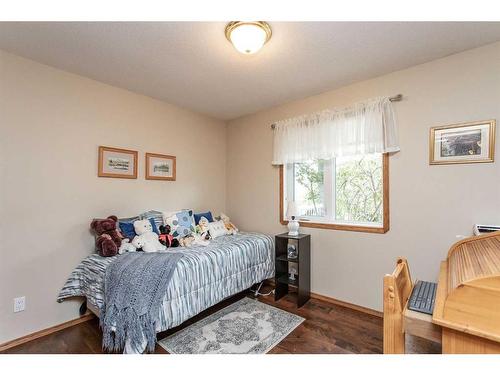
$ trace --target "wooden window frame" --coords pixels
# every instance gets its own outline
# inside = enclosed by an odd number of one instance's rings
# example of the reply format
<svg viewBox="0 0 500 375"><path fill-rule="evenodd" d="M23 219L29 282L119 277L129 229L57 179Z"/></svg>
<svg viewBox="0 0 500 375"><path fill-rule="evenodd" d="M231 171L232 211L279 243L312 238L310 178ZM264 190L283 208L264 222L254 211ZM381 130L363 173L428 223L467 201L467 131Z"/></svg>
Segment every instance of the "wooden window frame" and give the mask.
<svg viewBox="0 0 500 375"><path fill-rule="evenodd" d="M321 223L309 221L299 221L300 225L304 227L337 230L362 232L382 234L388 232L390 228L389 213L389 153L382 153L382 173L383 193L382 211L383 215L382 226L371 226L331 223ZM283 217L284 205L284 165L279 165L279 187L280 191L279 198L279 217L281 225L287 225L288 221Z"/></svg>

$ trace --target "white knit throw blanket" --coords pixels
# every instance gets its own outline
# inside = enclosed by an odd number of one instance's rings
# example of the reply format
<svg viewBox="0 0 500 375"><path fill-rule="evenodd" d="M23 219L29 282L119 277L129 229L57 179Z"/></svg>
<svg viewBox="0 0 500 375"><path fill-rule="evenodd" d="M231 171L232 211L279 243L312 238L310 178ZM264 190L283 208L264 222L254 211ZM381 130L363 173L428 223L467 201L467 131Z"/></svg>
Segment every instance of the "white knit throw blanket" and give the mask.
<svg viewBox="0 0 500 375"><path fill-rule="evenodd" d="M104 294L105 302L100 315L100 322L103 332L103 349L110 351L122 351L125 346L125 341L129 340L131 347L140 347L142 342L146 341L146 352L153 352L156 344L156 336L155 325L158 318L160 305L167 286L172 277L178 261L182 258L184 254L165 251L166 252L148 253L139 252L120 255L107 267L105 277Z"/></svg>

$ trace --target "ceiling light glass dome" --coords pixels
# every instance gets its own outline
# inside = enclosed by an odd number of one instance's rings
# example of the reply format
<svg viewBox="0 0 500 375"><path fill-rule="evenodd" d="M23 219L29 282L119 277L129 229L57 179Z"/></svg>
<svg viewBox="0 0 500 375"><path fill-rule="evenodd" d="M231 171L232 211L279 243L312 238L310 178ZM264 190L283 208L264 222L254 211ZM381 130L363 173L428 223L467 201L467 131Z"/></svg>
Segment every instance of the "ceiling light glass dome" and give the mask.
<svg viewBox="0 0 500 375"><path fill-rule="evenodd" d="M225 31L226 37L238 51L244 54L253 54L259 51L270 38L272 33L269 25L262 21L235 21L228 24Z"/></svg>

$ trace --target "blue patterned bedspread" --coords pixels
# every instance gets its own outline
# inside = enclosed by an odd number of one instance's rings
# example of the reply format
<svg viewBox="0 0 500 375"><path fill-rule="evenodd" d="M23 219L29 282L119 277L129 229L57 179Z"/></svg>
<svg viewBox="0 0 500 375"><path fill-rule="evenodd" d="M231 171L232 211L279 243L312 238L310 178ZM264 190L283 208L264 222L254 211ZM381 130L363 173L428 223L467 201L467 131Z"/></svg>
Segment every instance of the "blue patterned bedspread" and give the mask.
<svg viewBox="0 0 500 375"><path fill-rule="evenodd" d="M165 251L183 252L184 256L177 265L170 283L165 291L157 322L156 331L160 332L176 326L230 296L242 291L263 280L274 276L274 241L270 236L256 233L240 233L233 235L228 235L212 240L208 246L195 246L188 248L171 248ZM71 274L58 296L59 303L68 297L82 296L87 298L88 302L100 309L104 302L104 278L106 267L117 257L103 257L93 254L84 259Z"/></svg>

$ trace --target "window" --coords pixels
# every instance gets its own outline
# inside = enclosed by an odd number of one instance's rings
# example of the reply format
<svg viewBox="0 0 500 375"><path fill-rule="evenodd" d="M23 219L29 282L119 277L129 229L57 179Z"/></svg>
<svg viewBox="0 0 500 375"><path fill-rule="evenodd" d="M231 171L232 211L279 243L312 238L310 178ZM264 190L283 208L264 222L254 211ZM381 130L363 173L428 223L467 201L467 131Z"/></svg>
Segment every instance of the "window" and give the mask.
<svg viewBox="0 0 500 375"><path fill-rule="evenodd" d="M280 180L280 190L281 196L280 213L281 223L286 224L285 218L286 202L292 200L297 203L300 221L302 226L381 233L387 232L389 228L388 205L388 154L371 154L367 155L344 157L327 160L313 160L306 162L290 164L281 167Z"/></svg>

